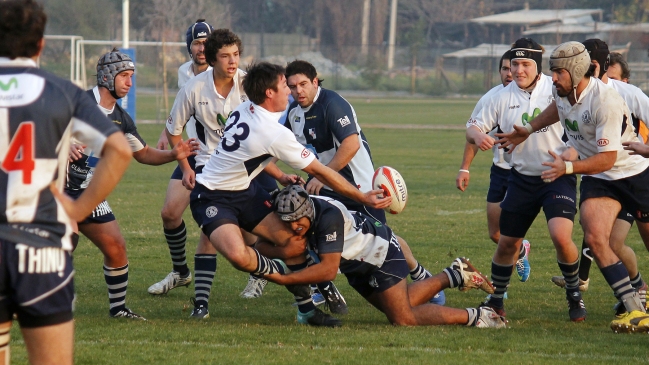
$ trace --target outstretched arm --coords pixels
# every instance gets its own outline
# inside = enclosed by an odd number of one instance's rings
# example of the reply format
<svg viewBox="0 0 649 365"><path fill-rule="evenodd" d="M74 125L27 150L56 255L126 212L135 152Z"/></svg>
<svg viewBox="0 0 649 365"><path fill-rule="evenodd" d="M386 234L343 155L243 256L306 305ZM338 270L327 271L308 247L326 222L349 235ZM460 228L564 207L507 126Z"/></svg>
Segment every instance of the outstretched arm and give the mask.
<svg viewBox="0 0 649 365"><path fill-rule="evenodd" d="M555 100L547 108L524 127L514 125L514 131L507 133L496 133L496 135L499 139L494 142L501 145L499 148L510 148L509 153L512 153L513 149L528 138L530 134L534 132L549 126L559 121L559 115Z"/></svg>

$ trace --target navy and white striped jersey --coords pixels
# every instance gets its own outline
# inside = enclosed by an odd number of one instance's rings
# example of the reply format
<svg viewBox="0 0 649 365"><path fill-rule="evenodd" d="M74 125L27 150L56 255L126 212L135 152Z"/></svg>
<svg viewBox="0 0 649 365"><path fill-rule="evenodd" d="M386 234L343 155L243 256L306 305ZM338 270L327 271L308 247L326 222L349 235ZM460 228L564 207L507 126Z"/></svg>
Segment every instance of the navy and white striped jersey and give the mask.
<svg viewBox="0 0 649 365"><path fill-rule="evenodd" d="M112 110L107 110L98 105L100 101L100 95L97 87L85 92L96 102L100 111L101 111L124 133L131 148L132 152L138 152L146 146L146 142L139 134L135 124L132 119L125 110L116 103ZM99 160L97 153L92 148L85 148L82 154L82 157L75 161L69 163L66 182L66 190L78 190L85 189L91 181L94 170Z"/></svg>
<svg viewBox="0 0 649 365"><path fill-rule="evenodd" d="M329 164L344 139L352 135L357 135L361 146L348 165L339 171L344 178L364 193L372 190L372 179L374 171L369 145L357 121L356 114L352 106L336 92L319 87L316 96L312 105L304 109L295 101L290 105L288 115L284 125L291 130L299 142L314 153L320 162L325 165ZM325 186L326 190L331 188Z"/></svg>
<svg viewBox="0 0 649 365"><path fill-rule="evenodd" d="M398 245L398 242L391 242L392 238L378 232L390 232L381 223L369 216L358 212L350 211L341 203L331 198L318 196L311 196L315 210L315 217L307 234L309 248L317 254L336 253L341 253L340 271L344 274L353 273L366 273L382 266L390 244Z"/></svg>
<svg viewBox="0 0 649 365"><path fill-rule="evenodd" d="M118 130L97 107L96 103L82 90L69 82L38 69L34 61L26 58L11 60L0 57L0 238L37 247L53 246L72 249L70 238L72 230L68 216L54 198L49 189L50 183L56 182L57 188L62 189L64 184L66 163L68 157L70 138L73 137L96 151L101 151L107 137Z"/></svg>

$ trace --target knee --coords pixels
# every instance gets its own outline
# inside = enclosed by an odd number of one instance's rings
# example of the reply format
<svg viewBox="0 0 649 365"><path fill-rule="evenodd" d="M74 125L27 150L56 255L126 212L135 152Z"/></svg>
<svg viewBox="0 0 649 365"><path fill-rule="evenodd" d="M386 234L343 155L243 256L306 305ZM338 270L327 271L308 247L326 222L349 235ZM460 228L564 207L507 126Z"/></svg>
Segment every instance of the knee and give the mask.
<svg viewBox="0 0 649 365"><path fill-rule="evenodd" d="M493 231L490 230L489 235L490 239L495 243L498 244L498 242L500 238L500 234L499 230Z"/></svg>
<svg viewBox="0 0 649 365"><path fill-rule="evenodd" d="M179 213L177 208L170 205L166 204L165 204L161 211L161 217L163 221L163 223L172 223L181 219L181 216L182 212Z"/></svg>

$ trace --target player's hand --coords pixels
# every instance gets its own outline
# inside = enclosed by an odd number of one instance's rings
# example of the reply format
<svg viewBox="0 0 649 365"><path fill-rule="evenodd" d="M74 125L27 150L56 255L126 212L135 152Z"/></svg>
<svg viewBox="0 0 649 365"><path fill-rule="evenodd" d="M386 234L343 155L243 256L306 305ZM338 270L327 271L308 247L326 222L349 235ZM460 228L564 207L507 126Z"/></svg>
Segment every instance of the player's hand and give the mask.
<svg viewBox="0 0 649 365"><path fill-rule="evenodd" d="M193 155L196 155L198 150L200 147L198 142L195 138L191 138L186 141L181 141L174 146L172 153L176 160L181 160Z"/></svg>
<svg viewBox="0 0 649 365"><path fill-rule="evenodd" d="M80 144L70 143L70 148L68 160L69 162L73 162L81 158L85 149L86 146Z"/></svg>
<svg viewBox="0 0 649 365"><path fill-rule="evenodd" d="M646 145L640 142L623 142L623 149L629 151L630 156L631 155L640 155L648 159L649 155L649 146Z"/></svg>
<svg viewBox="0 0 649 365"><path fill-rule="evenodd" d="M92 211L93 207L87 209L83 209L79 207L76 201L63 192L59 191L56 186L54 182L50 184L50 190L55 198L56 199L72 221L76 222L84 220Z"/></svg>
<svg viewBox="0 0 649 365"><path fill-rule="evenodd" d="M483 133L480 133L479 135L474 138L475 145L479 147L481 151L486 151L491 149L494 145L495 141L492 137L487 134Z"/></svg>
<svg viewBox="0 0 649 365"><path fill-rule="evenodd" d="M530 134L525 127L514 125L514 131L507 133L497 133L494 135L500 139L495 141L496 144L500 144L499 148L509 148L508 153L512 153L514 148L528 138Z"/></svg>
<svg viewBox="0 0 649 365"><path fill-rule="evenodd" d="M300 236L294 235L289 238L285 246L282 247L283 255L282 259L295 258L295 257L304 256L307 251L307 241L304 236Z"/></svg>
<svg viewBox="0 0 649 365"><path fill-rule="evenodd" d="M193 189L195 185L195 173L194 171L190 169L189 171L185 172L183 172L182 185L188 190L193 190Z"/></svg>
<svg viewBox="0 0 649 365"><path fill-rule="evenodd" d="M305 183L304 179L300 176L295 174L284 174L278 181L284 186L298 184L303 186Z"/></svg>
<svg viewBox="0 0 649 365"><path fill-rule="evenodd" d="M542 165L550 167L550 169L543 171L541 177L545 183L549 183L554 181L560 177L565 174L566 168L565 161L559 156L552 151L548 151L550 155L555 159L551 162L543 162Z"/></svg>
<svg viewBox="0 0 649 365"><path fill-rule="evenodd" d="M469 185L470 176L468 172L463 171L459 171L459 172L456 178L456 187L463 192L464 192Z"/></svg>
<svg viewBox="0 0 649 365"><path fill-rule="evenodd" d="M273 274L269 274L263 275L263 278L269 281L279 285L285 285L285 276L279 273L275 273Z"/></svg>
<svg viewBox="0 0 649 365"><path fill-rule="evenodd" d="M383 209L389 206L392 201L392 197L386 195L382 189L376 189L368 192L364 194L364 198L362 204L377 209Z"/></svg>
<svg viewBox="0 0 649 365"><path fill-rule="evenodd" d="M169 143L166 133L166 129L167 128L163 129L158 141L156 145L156 148L160 150L165 150L169 149L170 146Z"/></svg>
<svg viewBox="0 0 649 365"><path fill-rule="evenodd" d="M314 177L308 183L305 190L310 194L313 195L319 195L320 190L324 187L324 184Z"/></svg>

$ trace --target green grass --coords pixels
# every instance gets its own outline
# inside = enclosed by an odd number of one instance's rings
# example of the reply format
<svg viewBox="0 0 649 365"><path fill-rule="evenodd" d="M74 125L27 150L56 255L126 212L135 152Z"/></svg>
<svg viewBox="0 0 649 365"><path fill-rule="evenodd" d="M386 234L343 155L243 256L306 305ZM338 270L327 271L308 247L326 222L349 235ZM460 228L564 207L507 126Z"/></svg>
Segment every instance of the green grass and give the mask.
<svg viewBox="0 0 649 365"><path fill-rule="evenodd" d="M102 272L102 254L84 238L75 254L77 302L75 315L76 333L76 361L80 364L292 364L315 363L353 364L506 363L580 363L599 364L648 362L647 335L616 335L607 327L613 315L614 298L600 273L594 268L589 291L583 295L589 312L588 321L578 324L569 323L564 293L550 282L550 276L558 274L555 253L542 216L537 219L527 236L532 243L531 259L532 275L528 283L519 283L514 276L506 304L510 328L506 330L482 330L460 326L405 328L392 327L382 314L373 308L349 287L342 275L336 281L351 308L341 329L314 328L297 325L291 297L284 288L269 284L263 297L253 300L240 299L238 295L246 283L248 275L237 271L221 257L210 303L211 318L203 323L189 320L188 298L193 295L193 289L179 288L164 296L154 297L147 294L147 287L165 276L171 268L169 254L163 238L159 215L172 165L150 167L133 162L127 174L109 200L115 212L128 245L130 265L130 275L127 305L149 319L146 323L109 319L106 290ZM376 166L389 165L398 169L407 181L410 195L407 209L401 215L388 217L390 226L407 241L421 263L433 272L439 272L458 255L466 255L481 270L488 274L495 245L488 240L484 211L490 161L488 152L479 154L471 169L471 184L467 192L458 192L454 183L464 143L462 130L431 130L366 128L365 132L370 142ZM463 124L474 104L462 100L370 101L352 100L362 123L391 124ZM461 308L476 306L485 296L481 291L461 292L447 289L447 305ZM641 271L648 272L649 256L634 228L627 243L636 250ZM12 331L12 350L14 363L26 363L26 354L17 326ZM187 211L184 216L189 230L188 255L190 267L199 232ZM163 125L140 125L140 132L148 142L154 144ZM581 229L577 227L573 235L575 242L581 242Z"/></svg>

